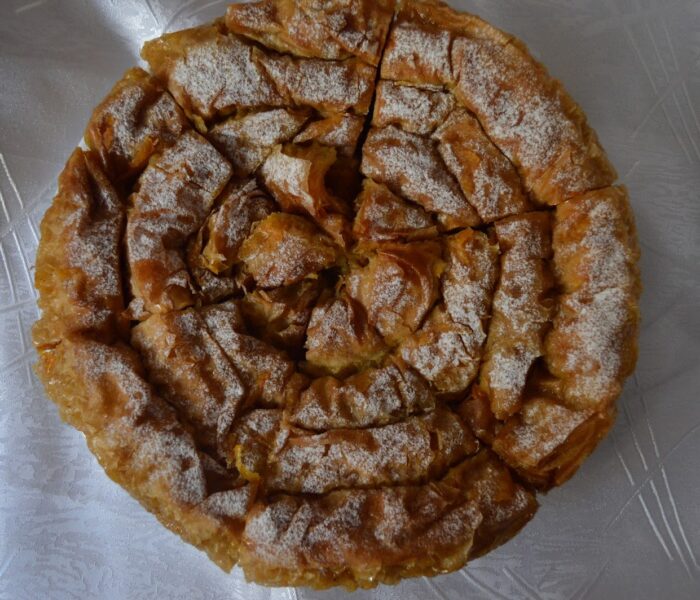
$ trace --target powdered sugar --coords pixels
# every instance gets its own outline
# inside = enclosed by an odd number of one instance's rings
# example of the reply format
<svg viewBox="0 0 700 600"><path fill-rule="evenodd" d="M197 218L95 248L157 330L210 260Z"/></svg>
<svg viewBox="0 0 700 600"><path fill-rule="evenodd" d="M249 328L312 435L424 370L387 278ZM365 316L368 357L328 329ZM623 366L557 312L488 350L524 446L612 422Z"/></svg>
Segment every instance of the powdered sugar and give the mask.
<svg viewBox="0 0 700 600"><path fill-rule="evenodd" d="M265 69L280 90L293 104L313 107L323 114L343 112L351 110L359 114L367 114L374 89L375 73L374 68L355 59L337 62L317 59L302 59L269 53L262 59Z"/></svg>
<svg viewBox="0 0 700 600"><path fill-rule="evenodd" d="M314 381L310 387L302 393L298 402L290 409L288 419L295 425L312 430L325 430L339 428L358 428L381 425L399 421L415 413L432 410L435 405L435 400L424 380L409 369L403 369L393 362L383 367L367 370L341 381L333 377L325 377Z"/></svg>
<svg viewBox="0 0 700 600"><path fill-rule="evenodd" d="M636 326L636 313L631 310L633 298L629 291L621 288L610 288L590 296L585 292L578 292L560 298L560 308L554 319L553 330L548 341L548 360L553 370L564 377L566 398L576 407L601 407L618 396L625 370L629 369L634 350L630 346L628 336L634 333Z"/></svg>
<svg viewBox="0 0 700 600"><path fill-rule="evenodd" d="M609 188L566 203L557 213L554 231L554 259L558 277L568 293L583 289L592 294L614 287L627 288L636 288L636 262L639 256L633 239L634 231L625 192L620 188Z"/></svg>
<svg viewBox="0 0 700 600"><path fill-rule="evenodd" d="M381 69L382 78L415 83L440 85L452 81L452 69L450 57L450 50L452 42L452 35L446 31L431 30L426 27L422 28L419 23L400 19L398 23L393 27L386 47Z"/></svg>
<svg viewBox="0 0 700 600"><path fill-rule="evenodd" d="M439 124L443 123L455 107L454 96L439 89L423 88L401 85L388 81L382 81L377 85L376 102L373 123L374 127L384 127L390 125L397 125L406 131L421 135L431 134Z"/></svg>
<svg viewBox="0 0 700 600"><path fill-rule="evenodd" d="M283 449L272 458L268 485L274 490L308 493L322 493L341 487L406 483L420 480L441 470L465 456L471 447L471 441L457 417L448 411L440 411L421 417L409 417L403 422L372 429L343 431L339 430L314 436L290 437ZM431 440L436 435L440 441L437 448L432 447Z"/></svg>
<svg viewBox="0 0 700 600"><path fill-rule="evenodd" d="M433 137L439 141L439 152L448 168L457 179L467 199L485 222L491 222L509 215L521 213L529 208L529 204L522 191L519 177L512 164L491 142L484 133L478 121L465 110L458 109L439 127Z"/></svg>
<svg viewBox="0 0 700 600"><path fill-rule="evenodd" d="M437 306L422 329L402 343L399 350L402 358L411 365L441 393L458 393L466 390L476 375L479 367L481 351L481 340L467 327L454 323L443 306Z"/></svg>
<svg viewBox="0 0 700 600"><path fill-rule="evenodd" d="M428 210L437 213L443 223L449 228L462 226L472 226L478 224L480 220L477 214L464 197L456 182L445 166L434 144L423 138L392 126L382 129L371 129L363 151L362 173L380 183L384 183L395 192L421 205Z"/></svg>
<svg viewBox="0 0 700 600"><path fill-rule="evenodd" d="M313 309L307 331L306 348L306 359L311 367L318 370L335 374L350 372L368 363L376 362L384 356L386 349L379 335L368 322L366 311L360 303L345 294L341 294L338 298L332 299L318 305Z"/></svg>
<svg viewBox="0 0 700 600"><path fill-rule="evenodd" d="M458 37L453 45L452 60L456 82L455 92L457 99L478 116L488 135L519 169L526 186L540 203L557 204L569 196L611 183L614 178L613 171L599 146L583 121L575 117L578 108L532 58L526 55L514 44L503 45L496 41Z"/></svg>
<svg viewBox="0 0 700 600"><path fill-rule="evenodd" d="M91 118L86 131L86 139L89 146L98 152L103 163L113 177L119 178L130 175L142 169L151 155L157 150L173 143L189 126L184 116L171 96L161 88L153 78L141 69L131 69L96 109Z"/></svg>
<svg viewBox="0 0 700 600"><path fill-rule="evenodd" d="M220 34L215 26L196 30L189 30L167 35L160 39L146 44L142 53L157 75L168 81L168 87L180 105L191 108L192 112L207 120L232 108L254 108L264 106L281 106L286 103L261 65L262 52L234 36ZM171 63L163 62L162 52L169 52L174 55Z"/></svg>
<svg viewBox="0 0 700 600"><path fill-rule="evenodd" d="M222 152L231 162L237 175L242 177L251 175L264 161L275 145L290 141L303 126L310 116L305 112L281 108L251 113L240 117L228 119L222 123L215 125L208 134L208 138L219 147Z"/></svg>
<svg viewBox="0 0 700 600"><path fill-rule="evenodd" d="M486 234L466 230L448 238L446 246L448 261L448 267L442 279L442 292L446 307L453 320L469 328L477 344L482 344L486 337L486 333L484 323L490 313L491 301L498 274L498 255L497 248L491 245Z"/></svg>

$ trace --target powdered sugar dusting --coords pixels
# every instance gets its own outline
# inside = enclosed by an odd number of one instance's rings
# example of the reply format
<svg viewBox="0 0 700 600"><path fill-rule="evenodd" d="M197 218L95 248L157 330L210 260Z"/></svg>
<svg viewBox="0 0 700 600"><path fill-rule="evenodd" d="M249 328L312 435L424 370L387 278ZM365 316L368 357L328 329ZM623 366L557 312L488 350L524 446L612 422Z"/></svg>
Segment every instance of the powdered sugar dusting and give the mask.
<svg viewBox="0 0 700 600"><path fill-rule="evenodd" d="M593 294L612 287L631 288L636 286L636 262L638 257L631 218L625 192L620 188L609 188L576 200L569 201L557 211L554 232L554 262L558 277L569 293L581 289Z"/></svg>
<svg viewBox="0 0 700 600"><path fill-rule="evenodd" d="M153 78L141 69L131 69L96 109L91 118L86 131L86 140L89 146L98 152L105 167L109 169L111 175L118 178L139 171L155 151L174 142L189 126L184 116L171 96L161 88Z"/></svg>
<svg viewBox="0 0 700 600"><path fill-rule="evenodd" d="M444 31L439 31L422 28L419 23L403 20L393 27L386 47L381 69L382 78L415 83L440 85L452 81L452 69L450 55L450 50L452 41L450 32Z"/></svg>
<svg viewBox="0 0 700 600"><path fill-rule="evenodd" d="M282 404L285 387L295 370L293 362L281 352L263 342L240 331L238 322L237 309L230 311L226 305L208 307L202 310L202 316L209 332L239 371L247 389L246 403L250 404L259 399L268 404Z"/></svg>
<svg viewBox="0 0 700 600"><path fill-rule="evenodd" d="M399 349L402 358L411 365L441 393L458 393L466 390L476 375L480 364L481 340L467 327L454 322L441 304L434 309L424 326L415 334L402 343Z"/></svg>
<svg viewBox="0 0 700 600"><path fill-rule="evenodd" d="M496 224L500 247L505 252L501 260L501 277L493 301L493 315L486 348L486 359L481 374L481 383L489 392L492 409L497 418L501 419L514 413L520 405L527 375L534 360L544 354L543 338L547 325L551 318L551 303L545 300L553 284L547 261L543 257L550 256L551 250L548 215L544 213L531 213L518 217L511 217Z"/></svg>
<svg viewBox="0 0 700 600"><path fill-rule="evenodd" d="M554 451L564 444L573 431L590 417L590 413L579 411L574 411L545 399L535 399L525 404L523 408L521 421L499 441L499 451L504 451L519 464L531 468L535 468Z"/></svg>
<svg viewBox="0 0 700 600"><path fill-rule="evenodd" d="M139 180L136 192L131 201L132 207L129 211L126 237L127 255L132 276L131 280L134 296L143 299L147 310L155 313L189 306L193 301L190 280L183 254L187 238L198 231L203 224L217 196L231 175L231 167L205 139L193 132L189 132L148 167Z"/></svg>
<svg viewBox="0 0 700 600"><path fill-rule="evenodd" d="M358 428L388 424L399 421L415 413L432 410L435 405L435 400L429 388L422 379L409 369L403 369L397 364L391 362L384 367L366 370L341 381L333 377L326 377L315 380L309 388L302 393L298 401L289 412L289 419L292 424L308 429L318 431L340 428Z"/></svg>
<svg viewBox="0 0 700 600"><path fill-rule="evenodd" d="M525 184L539 202L557 204L569 196L611 183L614 177L612 169L582 120L575 117L578 109L559 87L533 59L523 53L516 45L487 40L459 37L453 43L452 60L457 82L455 92L457 99L477 115L489 136L519 169Z"/></svg>
<svg viewBox="0 0 700 600"><path fill-rule="evenodd" d="M448 116L454 108L455 101L452 95L439 89L421 88L398 84L388 81L382 81L377 85L376 102L373 123L374 127L385 127L391 125L397 125L406 131L421 135L431 134Z"/></svg>
<svg viewBox="0 0 700 600"><path fill-rule="evenodd" d="M212 445L223 440L239 411L245 396L245 389L235 368L208 332L202 319L192 310L153 316L132 330L132 343L141 353L148 368L151 378L167 392L168 398L197 428L197 432L205 443Z"/></svg>
<svg viewBox="0 0 700 600"><path fill-rule="evenodd" d="M448 411L439 411L426 416L410 417L403 422L372 429L356 430L336 430L323 434L289 438L284 448L272 458L268 485L275 490L308 493L323 493L340 487L396 484L418 481L441 470L465 456L470 450L472 441L455 415ZM432 447L431 440L436 435L440 441L437 448Z"/></svg>
<svg viewBox="0 0 700 600"><path fill-rule="evenodd" d="M262 59L265 68L271 78L286 97L290 98L293 104L310 106L325 114L342 112L352 110L359 114L367 114L374 89L375 77L374 68L355 59L337 62L317 59L302 59L269 53Z"/></svg>
<svg viewBox="0 0 700 600"><path fill-rule="evenodd" d="M636 314L631 308L635 298L629 291L621 288L610 288L590 296L584 291L560 297L560 308L554 319L553 330L548 339L548 361L554 371L564 377L566 398L573 405L579 407L599 407L615 399L621 391L622 379L631 365L631 358L634 352L629 345L629 336L634 334L636 326Z"/></svg>
<svg viewBox="0 0 700 600"><path fill-rule="evenodd" d="M207 136L232 163L236 175L243 177L253 174L276 145L289 141L294 137L308 119L306 112L280 108L250 113L240 117L233 117L213 127Z"/></svg>
<svg viewBox="0 0 700 600"><path fill-rule="evenodd" d="M149 51L149 43L144 48L144 56L156 74L163 74L168 81L169 88L181 106L190 107L192 111L207 120L232 108L254 108L264 106L281 106L286 103L261 65L262 52L233 36L220 34L215 26L170 34L152 43L153 52ZM171 64L162 63L159 46L175 54Z"/></svg>
<svg viewBox="0 0 700 600"><path fill-rule="evenodd" d="M360 303L344 293L338 297L321 303L313 309L307 331L306 345L306 359L313 368L336 374L352 370L366 363L374 362L382 358L386 350L381 338L368 322L366 311Z"/></svg>
<svg viewBox="0 0 700 600"><path fill-rule="evenodd" d="M446 246L448 261L448 267L442 279L442 292L445 304L453 320L469 328L475 337L475 342L481 346L486 337L485 322L490 313L491 302L498 275L498 249L490 243L487 236L483 233L467 230L448 238Z"/></svg>
<svg viewBox="0 0 700 600"><path fill-rule="evenodd" d="M458 109L439 127L433 137L439 141L439 151L448 168L458 181L466 197L484 222L491 222L509 215L521 213L529 208L529 204L521 188L520 179L512 164L492 143L484 133L478 121L465 110Z"/></svg>
<svg viewBox="0 0 700 600"><path fill-rule="evenodd" d="M421 205L429 211L436 212L448 227L471 226L478 224L480 220L477 214L464 197L456 182L445 166L434 144L420 137L392 126L381 129L371 129L363 151L362 171L366 176L386 185L397 193Z"/></svg>

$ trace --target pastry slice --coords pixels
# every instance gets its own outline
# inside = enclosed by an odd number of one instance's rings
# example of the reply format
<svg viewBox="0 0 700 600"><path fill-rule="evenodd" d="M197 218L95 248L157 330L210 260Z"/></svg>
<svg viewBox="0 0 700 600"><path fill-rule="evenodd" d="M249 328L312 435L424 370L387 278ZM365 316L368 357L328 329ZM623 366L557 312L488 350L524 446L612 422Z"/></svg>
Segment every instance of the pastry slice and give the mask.
<svg viewBox="0 0 700 600"><path fill-rule="evenodd" d="M625 188L617 187L599 190L561 204L556 210L554 230L554 264L557 281L563 292L546 343L546 363L552 373L561 378L563 385L562 395L567 405L573 408L606 410L622 392L622 382L633 370L637 354L636 341L639 325L638 299L640 291L638 266L639 250L636 241L636 231Z"/></svg>
<svg viewBox="0 0 700 600"><path fill-rule="evenodd" d="M298 58L287 55L281 55L271 52L265 52L261 57L261 62L277 88L290 105L311 107L326 117L331 114L351 111L359 115L366 115L369 110L374 92L376 75L375 68L355 58L350 58L340 61L334 61L311 58Z"/></svg>
<svg viewBox="0 0 700 600"><path fill-rule="evenodd" d="M59 407L62 417L85 434L87 444L109 476L131 494L165 525L173 528L183 539L207 552L210 558L223 569L230 570L237 561L241 535L245 519L254 498L253 490L248 486L234 488L227 484L214 489L209 483L204 458L191 434L183 427L171 406L156 394L148 382L137 353L124 344L107 345L79 337L69 337L41 357L38 372Z"/></svg>
<svg viewBox="0 0 700 600"><path fill-rule="evenodd" d="M385 184L394 192L422 206L427 210L436 213L441 224L446 229L479 225L480 218L472 206L467 201L452 174L448 171L434 143L417 135L406 132L392 125L381 129L373 128L369 133L363 152L362 170L363 174L379 183Z"/></svg>
<svg viewBox="0 0 700 600"><path fill-rule="evenodd" d="M576 411L566 407L547 397L534 397L526 401L519 413L507 420L494 439L493 448L503 459L526 479L538 487L544 489L560 485L569 479L602 438L607 434L614 420L615 410L610 408L603 412L585 411Z"/></svg>
<svg viewBox="0 0 700 600"><path fill-rule="evenodd" d="M367 0L332 2L320 2L313 0L263 0L257 2L229 5L226 17L226 25L233 32L247 36L269 47L301 56L317 57L327 59L341 59L355 56L374 66L378 65L381 53L393 14L394 0Z"/></svg>
<svg viewBox="0 0 700 600"><path fill-rule="evenodd" d="M435 398L425 380L399 359L389 358L382 367L367 369L343 379L330 376L318 378L300 395L297 402L289 408L287 417L292 426L318 431L343 428L348 429L384 425L399 422L410 416L431 411L435 409Z"/></svg>
<svg viewBox="0 0 700 600"><path fill-rule="evenodd" d="M426 415L408 417L403 421L381 427L365 429L338 429L320 434L289 435L282 447L271 456L266 484L271 491L280 492L318 494L352 486L364 487L416 483L440 476L451 466L478 450L478 443L456 414L444 408L440 408Z"/></svg>
<svg viewBox="0 0 700 600"><path fill-rule="evenodd" d="M380 81L377 86L374 112L372 124L379 128L395 125L410 133L426 136L430 135L435 129L445 121L455 108L455 99L451 94L437 87L419 87L399 84L391 81Z"/></svg>
<svg viewBox="0 0 700 600"><path fill-rule="evenodd" d="M447 267L442 277L442 295L447 309L453 321L469 328L480 345L485 341L493 295L499 272L499 247L491 242L486 234L468 229L448 237L445 244Z"/></svg>
<svg viewBox="0 0 700 600"><path fill-rule="evenodd" d="M323 585L370 586L377 582L396 583L402 578L417 575L434 575L458 569L469 558L481 555L515 534L533 515L538 505L534 496L512 478L507 468L489 450L483 450L454 467L444 478L426 485L343 490L320 496L279 495L267 503L257 503L251 511L245 527L240 563L247 577L269 585Z"/></svg>
<svg viewBox="0 0 700 600"><path fill-rule="evenodd" d="M451 47L453 40L451 29L459 19L452 20L446 28L442 26L440 15L447 7L441 3L431 2L404 2L399 2L399 7L386 44L381 69L381 77L384 79L420 85L428 85L441 86L452 81Z"/></svg>
<svg viewBox="0 0 700 600"><path fill-rule="evenodd" d="M246 389L246 405L252 405L258 403L268 406L279 406L283 404L287 394L293 394L292 380L295 374L295 365L283 352L248 334L244 325L244 318L237 304L232 302L209 306L199 310L202 320L209 333L237 369Z"/></svg>
<svg viewBox="0 0 700 600"><path fill-rule="evenodd" d="M306 348L306 369L315 374L331 374L337 376L343 376L362 369L369 365L379 363L386 353L387 349L381 337L369 322L366 310L362 304L342 291L338 298L328 298L318 304L313 310L307 331Z"/></svg>
<svg viewBox="0 0 700 600"><path fill-rule="evenodd" d="M296 110L284 108L267 109L231 117L213 126L208 133L208 138L232 164L235 177L249 177L257 170L276 146L291 141L309 119L310 115L309 110Z"/></svg>
<svg viewBox="0 0 700 600"><path fill-rule="evenodd" d="M205 221L212 206L231 176L231 166L206 140L191 130L161 155L154 159L139 179L135 193L131 196L126 235L127 258L130 271L132 292L135 298L132 309L134 313L160 313L191 306L195 299L184 257L186 240L198 231Z"/></svg>
<svg viewBox="0 0 700 600"><path fill-rule="evenodd" d="M431 313L423 326L414 334L403 341L398 349L400 356L409 364L441 394L452 396L458 395L466 391L478 372L481 358L481 343L478 333L476 334L468 327L454 322L443 305L438 305Z"/></svg>
<svg viewBox="0 0 700 600"><path fill-rule="evenodd" d="M142 58L149 64L151 71L167 88L188 116L192 117L200 130L205 132L207 123L216 117L225 115L237 109L253 109L286 106L286 100L261 62L265 52L239 38L226 33L223 27L218 24L212 24L167 34L145 43L141 52Z"/></svg>
<svg viewBox="0 0 700 600"><path fill-rule="evenodd" d="M550 76L542 65L532 58L523 44L472 15L469 24L455 39L451 50L456 99L477 116L489 137L517 167L526 188L539 203L555 205L572 196L612 184L616 178L616 172L608 160L595 134L588 125L584 113L558 82Z"/></svg>
<svg viewBox="0 0 700 600"><path fill-rule="evenodd" d="M55 345L68 333L83 333L104 341L111 341L127 332L127 323L123 315L124 307L119 251L125 217L123 203L100 167L96 155L75 149L59 178L58 192L41 225L42 242L38 250L35 283L40 296L38 304L43 316L33 329L34 343L39 348Z"/></svg>
<svg viewBox="0 0 700 600"><path fill-rule="evenodd" d="M273 288L295 284L309 277L314 278L320 272L337 264L339 257L338 250L330 238L317 228L312 222L298 215L277 212L271 214L257 224L252 233L241 245L238 254L244 270L260 288Z"/></svg>
<svg viewBox="0 0 700 600"><path fill-rule="evenodd" d="M551 297L554 282L548 262L551 255L551 219L549 213L538 212L508 218L496 223L496 232L502 254L500 279L493 301L493 313L486 345L485 360L481 370L480 385L489 394L492 411L498 419L502 420L518 411L522 403L527 376L535 361L544 354L544 336L552 316L553 301Z"/></svg>
<svg viewBox="0 0 700 600"><path fill-rule="evenodd" d="M132 329L131 343L140 353L148 370L151 380L162 389L166 397L193 426L198 441L213 449L223 442L235 419L240 413L246 401L246 390L237 370L207 328L204 320L193 308L184 311L155 315Z"/></svg>
<svg viewBox="0 0 700 600"><path fill-rule="evenodd" d="M448 168L458 181L465 196L478 213L482 221L489 223L513 214L520 214L529 210L531 206L522 188L520 177L511 163L487 137L478 121L467 110L457 109L442 123L433 136L439 143L438 150Z"/></svg>
<svg viewBox="0 0 700 600"><path fill-rule="evenodd" d="M155 78L139 68L131 68L122 78L93 112L85 133L85 140L89 148L99 155L103 167L116 180L126 179L142 171L154 153L161 152L176 141L190 126L183 113L170 95Z"/></svg>
<svg viewBox="0 0 700 600"><path fill-rule="evenodd" d="M370 324L377 328L389 345L395 345L417 330L439 296L439 277L444 267L439 243L431 241L406 244L384 244L375 251L366 267L356 267L348 276L347 281L349 294L364 306Z"/></svg>
<svg viewBox="0 0 700 600"><path fill-rule="evenodd" d="M294 144L300 144L315 141L322 145L335 147L340 155L348 157L354 155L365 124L365 119L357 115L346 113L338 113L310 123L294 138Z"/></svg>
<svg viewBox="0 0 700 600"><path fill-rule="evenodd" d="M357 209L353 229L354 236L367 247L376 243L389 242L411 241L432 238L438 235L437 229L430 215L419 205L413 204L395 195L385 186L374 182L370 179L365 179L362 192L357 199Z"/></svg>

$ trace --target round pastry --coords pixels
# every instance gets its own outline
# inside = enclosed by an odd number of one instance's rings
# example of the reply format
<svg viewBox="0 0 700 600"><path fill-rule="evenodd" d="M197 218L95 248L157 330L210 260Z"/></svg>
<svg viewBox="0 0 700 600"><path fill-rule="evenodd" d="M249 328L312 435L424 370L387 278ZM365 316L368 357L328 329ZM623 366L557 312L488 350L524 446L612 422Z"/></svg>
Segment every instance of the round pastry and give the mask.
<svg viewBox="0 0 700 600"><path fill-rule="evenodd" d="M32 334L40 357L37 372L64 419L80 430L105 470L163 523L228 571L238 563L250 581L271 585L370 587L414 576L450 572L509 539L534 515L537 494L568 479L611 427L621 386L635 364L638 317L638 247L628 198L580 108L519 41L470 14L461 14L434 0L264 0L230 6L224 20L150 40L141 51L151 70L130 69L95 110L86 129L84 148L75 149L60 177L58 194L43 220L35 274L42 315Z"/></svg>

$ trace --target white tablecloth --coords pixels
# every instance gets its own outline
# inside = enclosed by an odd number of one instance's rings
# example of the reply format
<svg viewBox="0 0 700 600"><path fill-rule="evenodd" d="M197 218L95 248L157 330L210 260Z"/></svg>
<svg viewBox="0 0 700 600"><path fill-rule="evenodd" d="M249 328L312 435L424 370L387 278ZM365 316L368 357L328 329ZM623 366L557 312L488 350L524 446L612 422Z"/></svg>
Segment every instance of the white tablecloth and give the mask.
<svg viewBox="0 0 700 600"><path fill-rule="evenodd" d="M520 36L581 103L631 192L643 251L643 324L639 365L620 402L620 415L615 429L570 483L546 496L535 519L515 540L456 574L356 593L356 599L599 598L671 599L700 597L700 180L700 2L696 0L466 0L453 2ZM228 576L164 528L104 475L77 432L62 424L30 369L35 359L28 332L37 315L31 281L39 222L54 193L56 178L73 147L79 142L90 112L127 67L137 62L142 41L223 14L226 2L199 0L4 0L0 1L0 423L0 599L49 598L174 598L281 599L344 598L342 591L270 590L246 584L238 569Z"/></svg>

